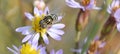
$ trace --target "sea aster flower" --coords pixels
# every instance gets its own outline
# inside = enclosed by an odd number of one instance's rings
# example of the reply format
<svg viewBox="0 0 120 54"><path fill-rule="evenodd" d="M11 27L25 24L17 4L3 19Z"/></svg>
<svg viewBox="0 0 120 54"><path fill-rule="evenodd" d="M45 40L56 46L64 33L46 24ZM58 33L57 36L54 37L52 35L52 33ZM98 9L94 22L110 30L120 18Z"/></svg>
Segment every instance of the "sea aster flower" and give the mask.
<svg viewBox="0 0 120 54"><path fill-rule="evenodd" d="M9 51L10 51L14 54L46 54L46 50L45 52L46 47L42 47L41 44L39 47L38 44L29 42L25 44L24 44L18 48L17 47L13 45L13 48L15 49L12 49L8 47L7 47Z"/></svg>
<svg viewBox="0 0 120 54"><path fill-rule="evenodd" d="M102 41L99 40L100 37L98 36L96 36L92 42L91 41L90 46L87 52L84 53L87 54L87 53L90 54L99 54L99 52L100 54L99 49L102 49L106 44L106 42ZM76 52L81 53L82 49L82 48L78 49L70 49L74 52ZM84 41L86 44L86 42L88 38L86 37Z"/></svg>
<svg viewBox="0 0 120 54"><path fill-rule="evenodd" d="M94 0L82 0L80 4L77 2L73 0L66 0L66 2L69 7L76 8L81 8L84 12L86 10L95 9L99 10L101 8L96 7L96 1Z"/></svg>
<svg viewBox="0 0 120 54"><path fill-rule="evenodd" d="M120 4L119 6L120 2L119 0L113 0L110 6L109 5L107 10L109 14L110 14L115 18L118 31L120 32Z"/></svg>
<svg viewBox="0 0 120 54"><path fill-rule="evenodd" d="M40 36L41 36L46 44L49 44L49 40L48 39L47 34L51 37L56 40L61 40L61 35L65 34L64 33L63 29L62 31L61 29L65 27L65 25L61 23L55 24L55 23L51 25L48 27L43 28L43 27L40 26L40 21L44 19L49 13L49 9L47 6L44 11L40 10L37 10L39 9L35 7L34 10L34 16L29 13L25 12L25 16L31 21L32 21L32 26L28 26L20 27L15 30L18 32L22 32L23 35L27 35L26 36L22 41L23 42L27 42L25 41L31 40L36 43L38 42ZM58 19L55 21L58 22L62 19L62 16L58 16Z"/></svg>
<svg viewBox="0 0 120 54"><path fill-rule="evenodd" d="M63 50L61 49L59 50L55 53L55 51L54 50L50 51L50 54L59 54L63 54Z"/></svg>

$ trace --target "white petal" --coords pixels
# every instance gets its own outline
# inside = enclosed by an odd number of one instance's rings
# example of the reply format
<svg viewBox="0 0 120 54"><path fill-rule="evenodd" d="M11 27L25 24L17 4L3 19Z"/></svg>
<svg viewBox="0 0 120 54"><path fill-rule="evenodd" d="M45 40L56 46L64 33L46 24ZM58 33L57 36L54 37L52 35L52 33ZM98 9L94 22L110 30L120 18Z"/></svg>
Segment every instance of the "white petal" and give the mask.
<svg viewBox="0 0 120 54"><path fill-rule="evenodd" d="M33 35L28 35L22 40L22 44L23 43L29 40L32 36Z"/></svg>
<svg viewBox="0 0 120 54"><path fill-rule="evenodd" d="M40 15L39 11L37 7L34 7L34 14L38 16L40 16Z"/></svg>
<svg viewBox="0 0 120 54"><path fill-rule="evenodd" d="M58 35L52 32L48 31L47 32L50 36L51 37L56 40L61 40L61 36Z"/></svg>
<svg viewBox="0 0 120 54"><path fill-rule="evenodd" d="M55 54L55 52L53 48L50 52L50 54Z"/></svg>
<svg viewBox="0 0 120 54"><path fill-rule="evenodd" d="M61 29L65 27L65 25L60 23L58 24L56 24L52 25L52 28Z"/></svg>
<svg viewBox="0 0 120 54"><path fill-rule="evenodd" d="M24 13L27 18L32 21L32 20L34 17L29 13L26 12Z"/></svg>
<svg viewBox="0 0 120 54"><path fill-rule="evenodd" d="M117 25L117 29L120 33L120 23L118 23Z"/></svg>
<svg viewBox="0 0 120 54"><path fill-rule="evenodd" d="M118 22L120 22L120 7L119 10L118 8L114 14L115 20Z"/></svg>
<svg viewBox="0 0 120 54"><path fill-rule="evenodd" d="M46 16L49 12L49 8L47 6L44 11L44 13Z"/></svg>
<svg viewBox="0 0 120 54"><path fill-rule="evenodd" d="M43 35L45 36L42 36L43 39L46 44L49 44L49 42L48 38L46 34Z"/></svg>
<svg viewBox="0 0 120 54"><path fill-rule="evenodd" d="M37 35L36 33L33 39L32 44L34 44L38 43L39 37L40 37L38 32Z"/></svg>
<svg viewBox="0 0 120 54"><path fill-rule="evenodd" d="M80 3L73 1L75 0L65 0L68 6L74 8L85 8L79 4Z"/></svg>
<svg viewBox="0 0 120 54"><path fill-rule="evenodd" d="M18 51L20 50L14 45L12 45L15 50Z"/></svg>
<svg viewBox="0 0 120 54"><path fill-rule="evenodd" d="M64 33L64 31L52 28L50 28L49 31L53 32L59 35L63 35Z"/></svg>
<svg viewBox="0 0 120 54"><path fill-rule="evenodd" d="M7 49L15 54L18 54L16 51L8 47L7 48Z"/></svg>
<svg viewBox="0 0 120 54"><path fill-rule="evenodd" d="M57 51L56 54L63 54L63 50L61 49Z"/></svg>

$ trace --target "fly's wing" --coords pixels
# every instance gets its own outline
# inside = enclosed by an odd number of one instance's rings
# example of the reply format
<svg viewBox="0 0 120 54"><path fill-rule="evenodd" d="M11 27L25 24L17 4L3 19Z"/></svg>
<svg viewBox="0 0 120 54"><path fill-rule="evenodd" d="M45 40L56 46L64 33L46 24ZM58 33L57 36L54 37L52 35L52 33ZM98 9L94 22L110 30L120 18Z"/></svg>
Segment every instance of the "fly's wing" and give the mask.
<svg viewBox="0 0 120 54"><path fill-rule="evenodd" d="M65 13L64 15L60 9L62 8L55 8L49 11L51 12L48 14L55 14L56 16L55 21L54 19L53 24L60 22L63 17L65 16Z"/></svg>

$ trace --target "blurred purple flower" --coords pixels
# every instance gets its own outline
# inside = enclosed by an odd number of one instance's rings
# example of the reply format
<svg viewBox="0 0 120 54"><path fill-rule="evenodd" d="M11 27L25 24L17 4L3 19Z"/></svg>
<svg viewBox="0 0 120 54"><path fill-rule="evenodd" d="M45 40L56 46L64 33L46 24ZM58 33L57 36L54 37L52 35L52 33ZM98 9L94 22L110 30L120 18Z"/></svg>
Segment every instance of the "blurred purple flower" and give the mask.
<svg viewBox="0 0 120 54"><path fill-rule="evenodd" d="M119 6L120 2L119 0L113 0L111 4L110 6L109 4L107 11L108 13L113 15L115 19L117 28L120 33L120 4Z"/></svg>
<svg viewBox="0 0 120 54"><path fill-rule="evenodd" d="M66 2L69 7L76 8L81 8L83 11L88 10L94 9L99 10L102 8L96 7L95 1L96 2L95 0L82 0L82 2L80 4L77 2L73 0L66 0Z"/></svg>

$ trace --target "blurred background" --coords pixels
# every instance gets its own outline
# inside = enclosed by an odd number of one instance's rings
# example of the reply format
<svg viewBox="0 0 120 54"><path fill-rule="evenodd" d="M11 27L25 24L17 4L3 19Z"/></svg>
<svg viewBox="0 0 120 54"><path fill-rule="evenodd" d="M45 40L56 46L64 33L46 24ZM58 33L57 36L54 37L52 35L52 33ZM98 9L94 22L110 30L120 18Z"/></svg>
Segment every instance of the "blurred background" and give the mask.
<svg viewBox="0 0 120 54"><path fill-rule="evenodd" d="M31 24L29 20L24 16L24 12L29 12L33 14L33 1L35 0L0 0L0 54L13 54L5 47L12 47L12 45L16 45L18 48L21 44L21 40L22 40L24 36L20 33L16 32L15 31L16 28ZM54 39L50 38L49 37L50 43L51 44L47 45L48 50L55 49L57 50L62 49L64 50L64 54L72 54L74 53L70 50L73 49L75 46L75 37L76 39L75 23L79 9L77 9L71 8L66 5L65 0L44 0L46 4L49 8L51 10L57 10L56 13L64 14L64 16L62 20L62 24L63 23L67 26L63 29L65 32L66 33L62 36L62 40L60 41L52 40ZM118 53L120 50L120 31L119 33L116 29L114 32L110 34L110 37L106 37L110 40L107 41L107 45L104 48L104 50L102 50L103 54L111 54L109 53L116 54L120 54L120 53ZM90 19L94 20L94 21L98 21L98 23L101 23L103 19L104 21L105 19L103 15L103 18L97 18L96 16L96 20L95 17L94 17L98 11L92 10L93 11L90 15ZM104 0L97 0L98 2L97 6L101 6L101 5L103 1ZM81 39L83 39L86 37L81 37ZM85 30L87 31L91 32L93 31ZM102 26L99 27L102 28ZM75 0L78 1L80 0ZM98 33L99 35L99 30ZM86 34L88 33L83 33ZM88 36L87 34L86 36Z"/></svg>

